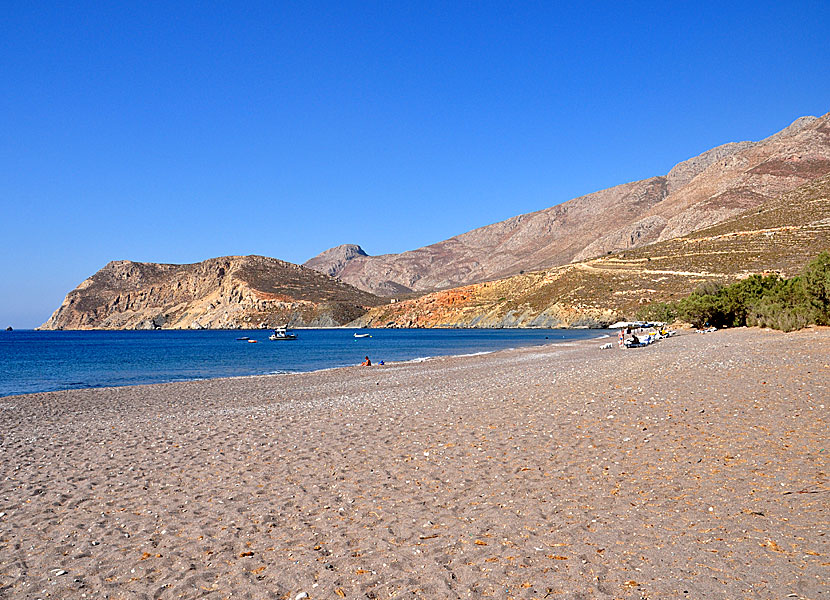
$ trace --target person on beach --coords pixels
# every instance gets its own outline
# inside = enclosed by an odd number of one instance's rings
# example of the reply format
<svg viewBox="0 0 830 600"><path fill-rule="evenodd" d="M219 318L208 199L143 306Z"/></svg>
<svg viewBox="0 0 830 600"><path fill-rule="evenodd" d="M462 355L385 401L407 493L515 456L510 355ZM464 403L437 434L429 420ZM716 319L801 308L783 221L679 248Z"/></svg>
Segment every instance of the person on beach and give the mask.
<svg viewBox="0 0 830 600"><path fill-rule="evenodd" d="M368 356L366 356L364 361L362 362L360 366L372 366L372 364Z"/></svg>

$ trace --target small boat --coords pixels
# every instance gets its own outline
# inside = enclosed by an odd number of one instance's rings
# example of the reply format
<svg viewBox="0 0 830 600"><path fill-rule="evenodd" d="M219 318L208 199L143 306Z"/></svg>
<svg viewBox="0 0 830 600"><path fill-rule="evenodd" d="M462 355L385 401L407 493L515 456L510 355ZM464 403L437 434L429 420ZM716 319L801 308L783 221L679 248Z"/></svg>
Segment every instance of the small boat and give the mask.
<svg viewBox="0 0 830 600"><path fill-rule="evenodd" d="M249 343L257 343L257 340L253 340L249 339L246 341Z"/></svg>
<svg viewBox="0 0 830 600"><path fill-rule="evenodd" d="M368 338L372 337L370 334L366 333L355 333L353 334L354 338Z"/></svg>
<svg viewBox="0 0 830 600"><path fill-rule="evenodd" d="M239 337L235 339L238 341L248 341L250 338L246 336L242 337Z"/></svg>
<svg viewBox="0 0 830 600"><path fill-rule="evenodd" d="M275 341L282 340L296 340L298 335L287 332L287 326L275 328L274 333L269 336L269 340Z"/></svg>

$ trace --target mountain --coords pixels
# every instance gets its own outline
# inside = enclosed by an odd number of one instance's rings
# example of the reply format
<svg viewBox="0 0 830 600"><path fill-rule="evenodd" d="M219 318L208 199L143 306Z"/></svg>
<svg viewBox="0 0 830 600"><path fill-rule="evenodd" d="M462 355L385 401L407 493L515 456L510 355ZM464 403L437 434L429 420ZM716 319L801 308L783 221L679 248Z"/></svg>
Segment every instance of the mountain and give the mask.
<svg viewBox="0 0 830 600"><path fill-rule="evenodd" d="M344 244L327 250L315 257L305 262L303 266L317 270L335 278L345 267L348 262L358 257L364 257L368 256L360 246L352 244Z"/></svg>
<svg viewBox="0 0 830 600"><path fill-rule="evenodd" d="M721 145L673 167L668 174L626 184L582 196L543 210L518 216L421 248L399 254L368 256L353 245L335 247L307 261L305 265L331 275L358 288L388 297L438 290L502 278L525 271L544 269L680 236L719 223L830 172L830 112L822 117L802 117L785 129L759 142L743 142Z"/></svg>
<svg viewBox="0 0 830 600"><path fill-rule="evenodd" d="M291 326L334 326L343 324L365 313L367 307L377 305L381 299L311 269L279 260L260 256L230 256L184 265L113 261L68 293L62 304L40 329L98 329L271 328L287 323Z"/></svg>
<svg viewBox="0 0 830 600"><path fill-rule="evenodd" d="M428 294L417 298L376 307L351 324L357 326L388 327L515 327L594 326L632 317L638 308L651 302L676 300L688 294L705 281L729 283L754 273L776 272L786 276L794 275L823 250L830 249L830 176L824 176L718 224L680 237L545 270Z"/></svg>

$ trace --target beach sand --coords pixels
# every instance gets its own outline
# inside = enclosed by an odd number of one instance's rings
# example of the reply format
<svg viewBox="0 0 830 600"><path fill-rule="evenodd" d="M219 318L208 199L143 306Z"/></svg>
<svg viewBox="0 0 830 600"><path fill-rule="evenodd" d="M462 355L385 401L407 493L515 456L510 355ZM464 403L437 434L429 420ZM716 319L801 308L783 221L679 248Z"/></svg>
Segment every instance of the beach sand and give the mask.
<svg viewBox="0 0 830 600"><path fill-rule="evenodd" d="M295 598L304 591L311 598L830 598L829 483L830 328L788 334L752 329L681 335L638 350L599 350L601 340L510 350L491 354L313 373L0 397L0 598Z"/></svg>

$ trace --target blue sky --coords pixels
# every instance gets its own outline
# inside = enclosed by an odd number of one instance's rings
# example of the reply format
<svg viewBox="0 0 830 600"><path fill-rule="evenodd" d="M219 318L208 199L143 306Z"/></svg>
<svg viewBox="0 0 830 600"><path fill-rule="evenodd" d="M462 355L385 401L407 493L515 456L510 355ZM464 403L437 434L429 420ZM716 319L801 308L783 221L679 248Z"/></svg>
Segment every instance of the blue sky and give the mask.
<svg viewBox="0 0 830 600"><path fill-rule="evenodd" d="M369 254L404 251L606 187L667 172L675 164L723 142L763 139L803 115L830 112L830 5L826 3L598 3L470 2L190 3L19 3L5 4L0 33L0 326L34 327L46 320L68 291L112 259L180 263L233 254L263 254L299 263L338 243L360 243Z"/></svg>

